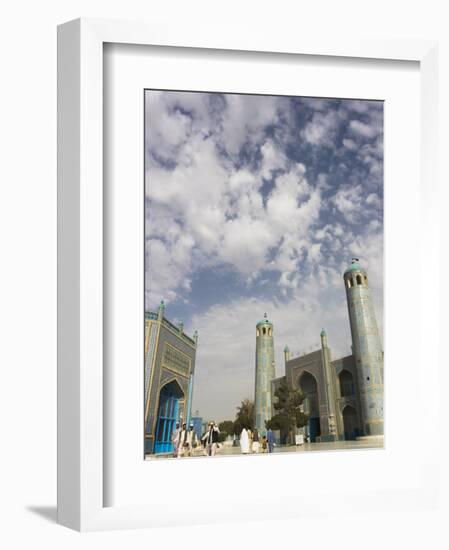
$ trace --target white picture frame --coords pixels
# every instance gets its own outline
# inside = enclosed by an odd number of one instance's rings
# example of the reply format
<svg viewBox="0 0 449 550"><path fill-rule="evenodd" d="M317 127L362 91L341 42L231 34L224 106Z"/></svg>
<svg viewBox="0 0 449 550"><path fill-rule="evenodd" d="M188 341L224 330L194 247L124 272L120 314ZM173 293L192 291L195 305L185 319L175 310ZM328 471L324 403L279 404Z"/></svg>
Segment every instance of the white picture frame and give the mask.
<svg viewBox="0 0 449 550"><path fill-rule="evenodd" d="M217 30L194 38L180 25L165 30L151 23L83 19L66 23L58 28L58 522L77 530L90 530L145 527L189 523L193 521L191 515L167 515L165 510L138 504L134 506L105 506L103 424L104 404L103 366L104 278L103 161L103 48L104 43L154 45L173 48L174 57L178 48L200 48L216 50L248 51L269 54L310 55L331 57L414 61L419 63L421 90L421 108L420 117L422 216L420 221L428 262L438 263L437 219L435 215L437 175L436 151L438 143L436 83L438 71L437 43L431 41L411 40L363 40L358 37L315 39L297 37L273 38L238 32L229 37L226 32ZM401 501L417 507L423 497L432 501L436 498L438 481L437 476L423 475L416 485L391 493L365 494L365 500L356 502L353 507L397 506ZM421 301L421 317L425 319L438 316L438 279L430 292ZM429 334L423 321L420 328L427 344L433 345L435 364L430 374L436 382L438 374L437 362L438 334ZM237 520L244 515L246 503L223 504L227 511L219 516L224 520ZM294 516L306 515L311 502L298 502L285 495ZM261 501L246 517L278 517L265 509ZM203 514L197 521L215 521ZM440 460L434 453L431 464ZM320 490L315 501L320 503Z"/></svg>

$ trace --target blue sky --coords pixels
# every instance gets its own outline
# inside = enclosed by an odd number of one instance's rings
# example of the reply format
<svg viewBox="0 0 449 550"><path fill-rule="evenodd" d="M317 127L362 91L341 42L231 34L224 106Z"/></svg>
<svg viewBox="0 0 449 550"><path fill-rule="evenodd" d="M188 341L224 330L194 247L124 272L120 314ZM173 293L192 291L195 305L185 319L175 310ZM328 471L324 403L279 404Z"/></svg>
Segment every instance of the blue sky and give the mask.
<svg viewBox="0 0 449 550"><path fill-rule="evenodd" d="M266 311L274 326L277 376L284 374L282 351L286 343L294 354L308 352L318 344L321 327L326 329L334 358L350 353L350 335L342 273L355 255L368 270L380 331L383 312L383 103L378 101L154 91L147 90L145 95L146 229L146 309L155 309L162 298L167 304L167 317L173 321L183 320L187 333L200 332L193 405L203 416L217 420L234 417L235 408L244 397L253 397L254 373L255 324Z"/></svg>

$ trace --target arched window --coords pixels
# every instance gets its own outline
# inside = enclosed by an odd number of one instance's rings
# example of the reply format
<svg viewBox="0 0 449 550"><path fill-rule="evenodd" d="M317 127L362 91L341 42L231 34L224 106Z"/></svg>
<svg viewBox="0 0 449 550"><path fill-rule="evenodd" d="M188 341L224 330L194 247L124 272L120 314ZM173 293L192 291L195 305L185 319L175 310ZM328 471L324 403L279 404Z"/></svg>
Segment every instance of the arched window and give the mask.
<svg viewBox="0 0 449 550"><path fill-rule="evenodd" d="M268 335L271 336L272 336L272 330L271 326L268 330Z"/></svg>
<svg viewBox="0 0 449 550"><path fill-rule="evenodd" d="M256 330L256 333L257 337L260 336L260 332L258 327Z"/></svg>
<svg viewBox="0 0 449 550"><path fill-rule="evenodd" d="M357 285L362 285L362 279L361 275L358 274L356 277Z"/></svg>
<svg viewBox="0 0 449 550"><path fill-rule="evenodd" d="M348 370L344 369L338 376L340 383L340 393L341 397L349 397L355 393L354 383L354 379L352 375Z"/></svg>
<svg viewBox="0 0 449 550"><path fill-rule="evenodd" d="M350 288L354 286L354 283L352 277L349 277L347 282L348 284L348 288Z"/></svg>
<svg viewBox="0 0 449 550"><path fill-rule="evenodd" d="M263 335L266 335L266 327L263 327Z"/></svg>

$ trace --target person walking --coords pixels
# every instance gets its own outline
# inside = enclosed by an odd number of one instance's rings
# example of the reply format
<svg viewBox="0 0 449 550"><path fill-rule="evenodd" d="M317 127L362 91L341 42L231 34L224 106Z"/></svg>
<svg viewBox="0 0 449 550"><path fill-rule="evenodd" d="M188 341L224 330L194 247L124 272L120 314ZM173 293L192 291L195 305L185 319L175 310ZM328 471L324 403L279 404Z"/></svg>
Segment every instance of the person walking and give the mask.
<svg viewBox="0 0 449 550"><path fill-rule="evenodd" d="M262 438L262 442L261 445L262 449L262 453L266 453L267 451L267 438L265 434Z"/></svg>
<svg viewBox="0 0 449 550"><path fill-rule="evenodd" d="M175 429L172 434L173 452L173 457L177 458L178 454L178 443L179 437L180 425L177 421Z"/></svg>
<svg viewBox="0 0 449 550"><path fill-rule="evenodd" d="M253 434L250 428L248 428L248 444L249 452L252 453L253 451Z"/></svg>
<svg viewBox="0 0 449 550"><path fill-rule="evenodd" d="M260 445L259 434L257 428L255 428L253 434L253 440L252 447L252 451L257 454L259 453Z"/></svg>
<svg viewBox="0 0 449 550"><path fill-rule="evenodd" d="M206 442L206 448L207 456L215 456L217 448L219 441L219 429L212 420L209 424L209 429L203 438Z"/></svg>
<svg viewBox="0 0 449 550"><path fill-rule="evenodd" d="M191 423L189 428L188 437L188 446L187 455L189 456L193 456L194 452L194 448L195 450L197 446L197 437L195 432L193 423Z"/></svg>
<svg viewBox="0 0 449 550"><path fill-rule="evenodd" d="M273 452L274 444L274 435L271 429L269 429L267 433L267 440L268 448L268 452L271 453Z"/></svg>
<svg viewBox="0 0 449 550"><path fill-rule="evenodd" d="M246 429L247 428L243 428L241 433L240 436L240 441L241 453L244 454L248 454L249 452L249 440L248 433Z"/></svg>
<svg viewBox="0 0 449 550"><path fill-rule="evenodd" d="M186 423L182 423L182 428L179 433L178 439L178 443L177 448L178 452L177 457L179 458L183 456L186 456L188 451L189 445L189 432L187 429Z"/></svg>

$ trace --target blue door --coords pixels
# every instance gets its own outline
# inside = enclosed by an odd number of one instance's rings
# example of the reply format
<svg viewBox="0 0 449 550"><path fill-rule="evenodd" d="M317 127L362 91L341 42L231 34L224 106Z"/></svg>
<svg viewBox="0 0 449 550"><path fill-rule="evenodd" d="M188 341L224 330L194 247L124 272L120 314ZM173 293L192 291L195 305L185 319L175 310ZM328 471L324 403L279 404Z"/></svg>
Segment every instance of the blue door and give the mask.
<svg viewBox="0 0 449 550"><path fill-rule="evenodd" d="M161 389L159 402L159 406L156 427L154 453L168 453L173 452L173 448L172 435L174 431L178 417L179 397L180 399L179 391L176 390L179 386L171 383Z"/></svg>

